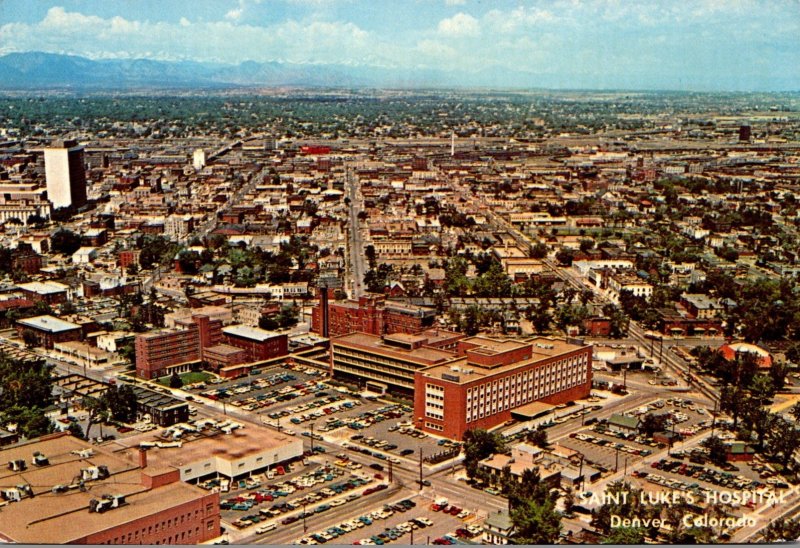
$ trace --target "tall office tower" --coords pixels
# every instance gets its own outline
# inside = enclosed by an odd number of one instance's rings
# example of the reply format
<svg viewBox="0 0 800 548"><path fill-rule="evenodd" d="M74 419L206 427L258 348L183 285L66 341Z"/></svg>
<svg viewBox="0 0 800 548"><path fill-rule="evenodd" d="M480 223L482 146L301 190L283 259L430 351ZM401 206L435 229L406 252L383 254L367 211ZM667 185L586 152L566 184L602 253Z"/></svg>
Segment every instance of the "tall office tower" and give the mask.
<svg viewBox="0 0 800 548"><path fill-rule="evenodd" d="M87 202L86 176L84 162L84 148L75 141L70 140L52 142L52 146L44 149L45 173L48 198L52 203L54 208L67 207L72 206L76 208L84 206Z"/></svg>
<svg viewBox="0 0 800 548"><path fill-rule="evenodd" d="M751 138L751 125L741 125L739 129L739 142L749 142Z"/></svg>
<svg viewBox="0 0 800 548"><path fill-rule="evenodd" d="M194 169L198 171L203 169L206 165L206 155L204 149L198 149L194 151L193 158L193 165Z"/></svg>

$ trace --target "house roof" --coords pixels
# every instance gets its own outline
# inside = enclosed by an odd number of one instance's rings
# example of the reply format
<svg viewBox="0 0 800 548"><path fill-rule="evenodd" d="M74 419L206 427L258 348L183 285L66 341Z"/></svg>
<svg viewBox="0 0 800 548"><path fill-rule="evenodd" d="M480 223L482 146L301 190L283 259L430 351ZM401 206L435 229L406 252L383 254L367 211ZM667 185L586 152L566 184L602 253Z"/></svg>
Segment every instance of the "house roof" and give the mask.
<svg viewBox="0 0 800 548"><path fill-rule="evenodd" d="M510 515L507 510L500 510L490 514L487 518L484 523L485 526L504 531L511 531L513 528L513 524L511 520Z"/></svg>
<svg viewBox="0 0 800 548"><path fill-rule="evenodd" d="M626 428L631 429L637 429L639 422L639 418L630 416L618 414L613 414L609 419L609 424Z"/></svg>

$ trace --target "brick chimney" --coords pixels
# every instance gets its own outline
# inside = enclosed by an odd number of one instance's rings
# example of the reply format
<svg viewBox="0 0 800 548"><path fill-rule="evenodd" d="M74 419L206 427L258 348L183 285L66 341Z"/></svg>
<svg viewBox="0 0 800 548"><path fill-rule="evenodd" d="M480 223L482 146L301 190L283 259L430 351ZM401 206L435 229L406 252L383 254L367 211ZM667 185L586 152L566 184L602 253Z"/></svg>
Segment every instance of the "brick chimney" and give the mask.
<svg viewBox="0 0 800 548"><path fill-rule="evenodd" d="M139 465L141 469L145 469L147 466L147 450L143 448L139 448Z"/></svg>

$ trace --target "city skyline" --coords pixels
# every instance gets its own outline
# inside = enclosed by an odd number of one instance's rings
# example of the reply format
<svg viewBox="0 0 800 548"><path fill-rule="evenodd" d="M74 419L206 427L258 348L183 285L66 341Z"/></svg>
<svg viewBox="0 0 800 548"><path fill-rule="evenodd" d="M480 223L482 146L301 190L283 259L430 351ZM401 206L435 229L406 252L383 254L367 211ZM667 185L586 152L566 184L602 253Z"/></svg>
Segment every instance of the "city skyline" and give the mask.
<svg viewBox="0 0 800 548"><path fill-rule="evenodd" d="M84 56L93 59L143 59L238 64L249 61L387 69L408 74L410 88L425 70L425 85L485 85L496 73L499 85L507 86L585 89L650 89L716 91L783 91L800 89L800 18L790 16L800 10L800 4L793 1L778 2L705 0L687 8L675 2L617 2L613 1L479 2L475 0L417 0L369 3L352 0L240 0L186 3L67 1L29 3L12 0L0 4L0 54L36 51Z"/></svg>

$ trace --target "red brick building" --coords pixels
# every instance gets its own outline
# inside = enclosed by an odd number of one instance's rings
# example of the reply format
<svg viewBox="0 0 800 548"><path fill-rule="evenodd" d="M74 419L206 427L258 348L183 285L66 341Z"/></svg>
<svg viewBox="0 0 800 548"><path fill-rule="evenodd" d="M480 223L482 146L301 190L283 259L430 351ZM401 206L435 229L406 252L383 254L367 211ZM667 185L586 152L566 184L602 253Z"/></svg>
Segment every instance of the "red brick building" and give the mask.
<svg viewBox="0 0 800 548"><path fill-rule="evenodd" d="M414 423L417 428L453 439L461 439L467 430L477 428L489 429L510 420L512 410L536 401L552 404L566 403L589 395L592 381L592 347L576 345L548 338L536 338L524 341L514 340L501 340L478 336L459 341L456 351L459 361L423 368L415 373L414 394Z"/></svg>
<svg viewBox="0 0 800 548"><path fill-rule="evenodd" d="M203 349L203 357L206 365L216 372L228 367L243 364L248 362L248 351L244 349L225 344L217 344Z"/></svg>
<svg viewBox="0 0 800 548"><path fill-rule="evenodd" d="M355 300L333 302L328 304L329 338L356 332L378 335L401 333L414 334L422 332L433 325L436 314L434 309L389 301L382 295L368 295ZM322 334L322 304L314 307L312 311L312 331Z"/></svg>
<svg viewBox="0 0 800 548"><path fill-rule="evenodd" d="M139 257L141 252L138 250L126 250L124 251L120 251L117 256L118 266L123 270L127 269L131 264L139 264Z"/></svg>
<svg viewBox="0 0 800 548"><path fill-rule="evenodd" d="M56 282L48 281L46 282L30 282L17 285L22 292L24 297L35 302L44 302L50 305L62 304L68 300L69 296L69 286Z"/></svg>
<svg viewBox="0 0 800 548"><path fill-rule="evenodd" d="M16 329L19 336L23 337L25 332L33 333L36 339L35 347L36 346L48 349L52 349L56 343L81 340L83 337L83 329L81 325L70 322L48 315L29 318L24 318L16 321Z"/></svg>
<svg viewBox="0 0 800 548"><path fill-rule="evenodd" d="M584 328L587 334L587 335L595 337L608 337L611 332L611 319L603 316L594 316L596 317L591 317L584 320Z"/></svg>
<svg viewBox="0 0 800 548"><path fill-rule="evenodd" d="M221 535L220 522L219 495L181 481L178 468L147 467L145 458L137 462L114 452L112 448L94 445L64 433L46 436L0 450L0 456L4 462L21 461L27 464L24 471L7 471L6 480L7 485L28 485L30 490L11 489L17 493L2 509L3 517L0 521L0 541L24 544L201 544ZM37 452L45 456L50 462L45 466L30 465L31 456ZM75 477L81 480L80 490ZM90 457L80 457L82 451Z"/></svg>
<svg viewBox="0 0 800 548"><path fill-rule="evenodd" d="M288 355L288 335L276 333L257 328L243 325L234 325L222 329L225 344L247 351L247 362L253 362L267 360L278 357Z"/></svg>
<svg viewBox="0 0 800 548"><path fill-rule="evenodd" d="M190 370L192 364L201 361L200 329L195 323L187 328L157 331L143 334L137 334L135 342L137 376L147 379L157 378L175 372L182 372Z"/></svg>
<svg viewBox="0 0 800 548"><path fill-rule="evenodd" d="M12 255L12 269L24 272L29 275L38 274L41 269L43 264L42 257L34 251L31 245L27 243L20 243Z"/></svg>

